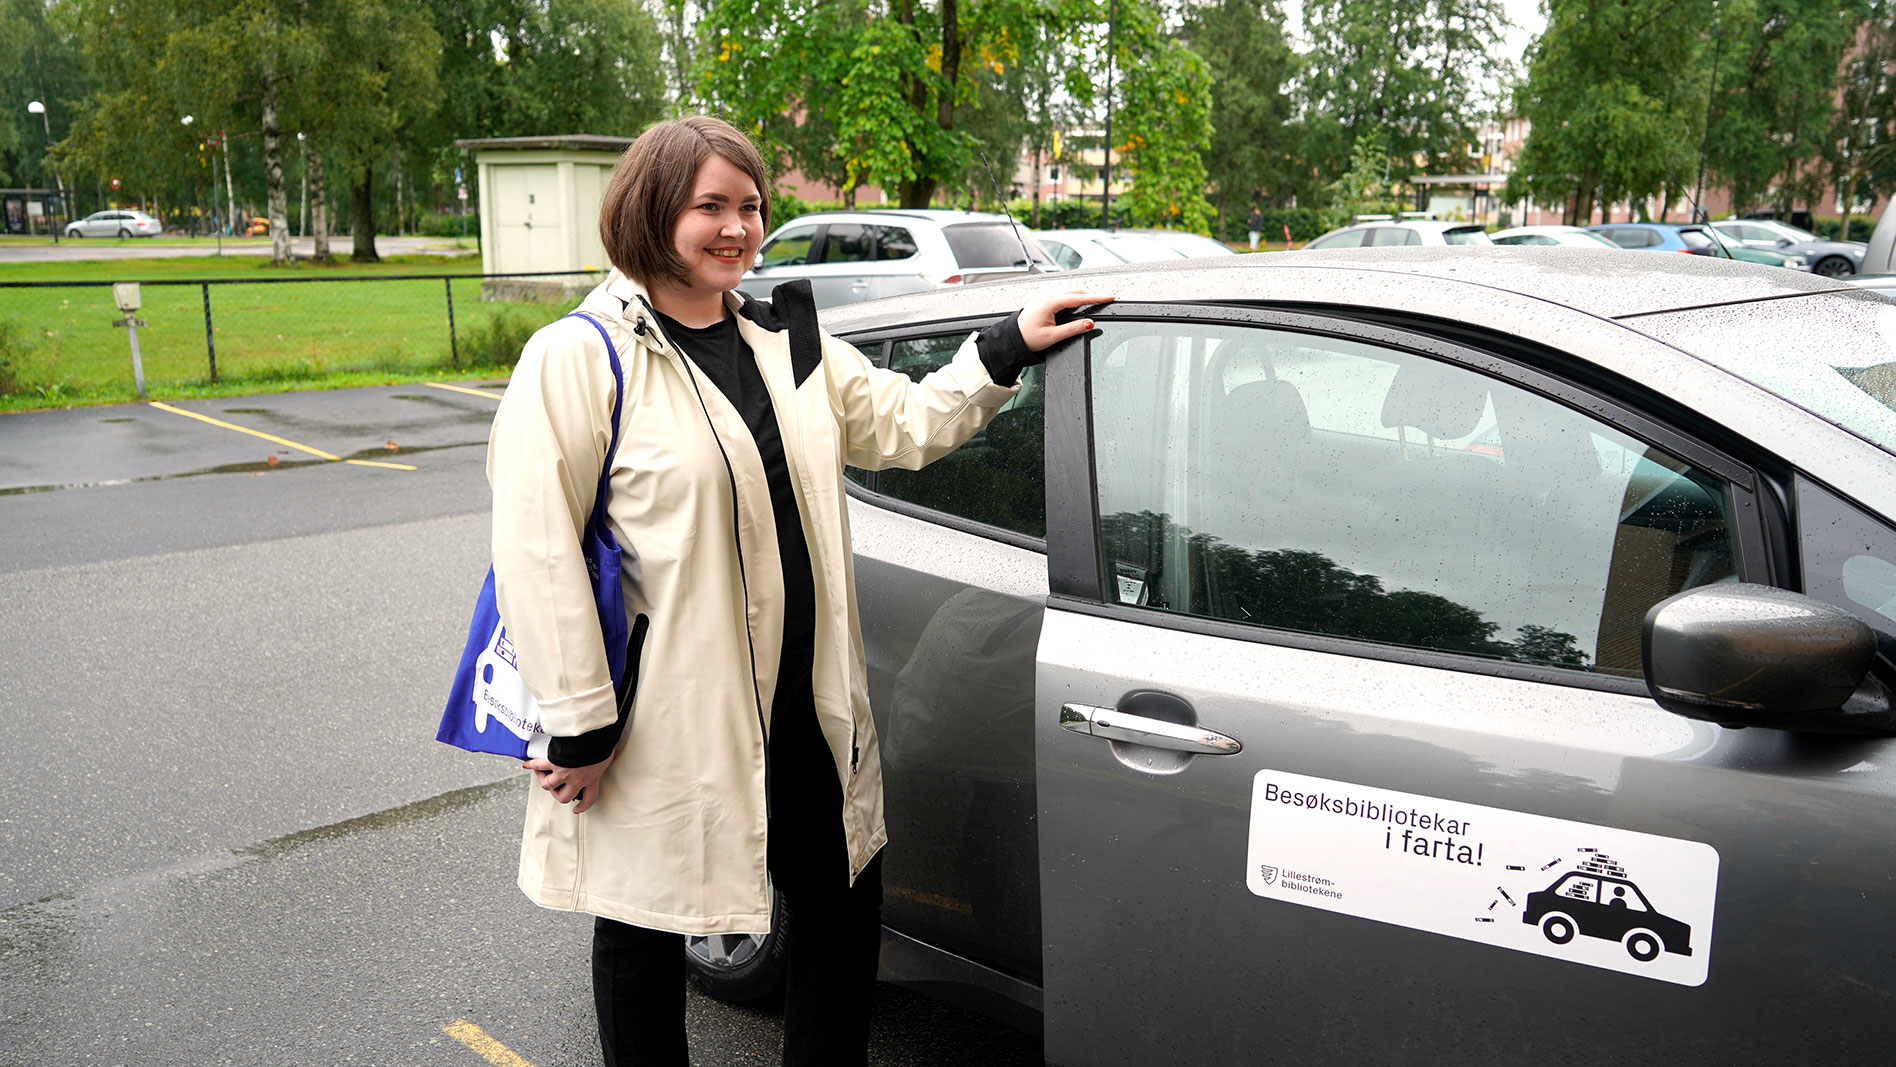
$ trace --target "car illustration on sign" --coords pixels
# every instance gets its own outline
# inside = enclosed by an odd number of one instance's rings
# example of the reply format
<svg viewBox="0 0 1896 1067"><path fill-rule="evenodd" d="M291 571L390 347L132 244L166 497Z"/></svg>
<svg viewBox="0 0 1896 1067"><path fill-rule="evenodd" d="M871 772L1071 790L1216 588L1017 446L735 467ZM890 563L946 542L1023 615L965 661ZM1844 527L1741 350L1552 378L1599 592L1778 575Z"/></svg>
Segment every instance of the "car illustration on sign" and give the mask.
<svg viewBox="0 0 1896 1067"><path fill-rule="evenodd" d="M1622 943L1634 959L1646 963L1657 958L1661 950L1685 956L1692 955L1689 925L1659 913L1634 883L1623 877L1626 872L1601 853L1588 860L1578 869L1568 872L1545 890L1528 894L1522 922L1538 926L1549 941L1562 946L1578 934Z"/></svg>

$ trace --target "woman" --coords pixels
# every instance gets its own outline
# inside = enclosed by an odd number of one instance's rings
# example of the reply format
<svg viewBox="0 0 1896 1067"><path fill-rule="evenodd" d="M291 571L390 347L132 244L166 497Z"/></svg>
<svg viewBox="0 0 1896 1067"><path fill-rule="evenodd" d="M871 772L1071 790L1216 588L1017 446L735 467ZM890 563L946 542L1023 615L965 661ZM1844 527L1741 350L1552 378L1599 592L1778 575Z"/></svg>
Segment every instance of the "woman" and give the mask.
<svg viewBox="0 0 1896 1067"><path fill-rule="evenodd" d="M543 907L594 913L594 991L606 1064L685 1064L683 935L768 931L772 883L783 892L808 952L792 952L785 1007L785 1063L863 1063L880 930L881 765L866 695L842 479L843 465L920 467L976 433L1016 391L1018 371L1041 351L1091 328L1090 320L1056 323L1055 313L1108 298L1078 292L1040 301L968 341L950 364L918 383L873 366L853 347L824 335L818 359L795 359L778 311L733 292L768 227L768 181L762 160L743 134L718 119L694 117L654 125L625 153L604 194L600 232L615 270L579 307L610 334L624 369L615 383L599 335L589 323L563 318L527 343L492 428L488 468L494 495L493 546L497 601L552 740L545 756L523 764L538 773L523 840L520 886ZM608 525L623 547L631 638L619 693L611 683L579 539L611 437L612 398L622 388L625 402L608 497Z"/></svg>

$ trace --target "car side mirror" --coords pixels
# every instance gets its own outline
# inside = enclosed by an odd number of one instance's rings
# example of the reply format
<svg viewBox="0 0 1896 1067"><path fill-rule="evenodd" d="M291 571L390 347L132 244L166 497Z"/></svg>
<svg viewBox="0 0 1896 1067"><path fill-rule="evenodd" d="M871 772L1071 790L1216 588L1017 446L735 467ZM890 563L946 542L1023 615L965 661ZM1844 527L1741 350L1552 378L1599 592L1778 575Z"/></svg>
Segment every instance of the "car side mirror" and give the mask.
<svg viewBox="0 0 1896 1067"><path fill-rule="evenodd" d="M1755 584L1727 583L1697 588L1664 600L1648 611L1642 627L1642 650L1647 691L1663 709L1685 717L1733 727L1753 726L1799 731L1888 735L1896 732L1890 690L1870 672L1878 649L1875 634L1866 623L1840 608L1788 591Z"/></svg>
<svg viewBox="0 0 1896 1067"><path fill-rule="evenodd" d="M1794 243L1791 239L1784 237L1780 237L1775 241L1776 247L1783 248L1789 247Z"/></svg>

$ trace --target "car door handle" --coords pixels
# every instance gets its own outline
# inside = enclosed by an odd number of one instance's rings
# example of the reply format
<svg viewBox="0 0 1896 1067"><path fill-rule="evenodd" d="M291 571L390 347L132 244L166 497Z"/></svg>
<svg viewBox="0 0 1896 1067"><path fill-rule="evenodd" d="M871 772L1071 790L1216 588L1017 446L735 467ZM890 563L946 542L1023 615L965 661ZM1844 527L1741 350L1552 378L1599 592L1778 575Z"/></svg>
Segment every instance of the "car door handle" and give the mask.
<svg viewBox="0 0 1896 1067"><path fill-rule="evenodd" d="M1243 745L1238 740L1213 730L1122 712L1116 709L1076 703L1062 704L1059 723L1065 729L1080 734L1146 746L1198 754L1229 755L1241 752Z"/></svg>

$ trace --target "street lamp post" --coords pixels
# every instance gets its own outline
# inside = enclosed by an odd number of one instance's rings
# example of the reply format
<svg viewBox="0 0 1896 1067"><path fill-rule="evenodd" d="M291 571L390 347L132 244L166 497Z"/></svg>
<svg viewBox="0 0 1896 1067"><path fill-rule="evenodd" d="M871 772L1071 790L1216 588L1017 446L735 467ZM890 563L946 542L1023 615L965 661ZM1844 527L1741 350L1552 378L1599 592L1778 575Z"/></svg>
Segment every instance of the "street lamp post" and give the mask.
<svg viewBox="0 0 1896 1067"><path fill-rule="evenodd" d="M53 232L56 245L59 241L63 224L60 214L69 209L65 205L66 197L63 180L56 169L54 169L55 184L59 194L61 212L55 212ZM32 114L38 114L42 119L46 150L50 157L50 123L45 105L39 99L28 102L28 111Z"/></svg>
<svg viewBox="0 0 1896 1067"><path fill-rule="evenodd" d="M1112 135L1114 56L1116 20L1116 3L1109 0L1107 53L1108 63L1106 90L1106 102L1105 139L1102 171L1104 178L1101 228L1111 230Z"/></svg>
<svg viewBox="0 0 1896 1067"><path fill-rule="evenodd" d="M208 157L211 170L211 177L210 188L212 204L215 208L217 187L216 176L216 156L213 151ZM217 254L221 256L222 251L221 242L222 232L221 228L214 225L213 230L216 235L217 247ZM180 118L180 124L188 128L193 125L195 116L188 114Z"/></svg>

